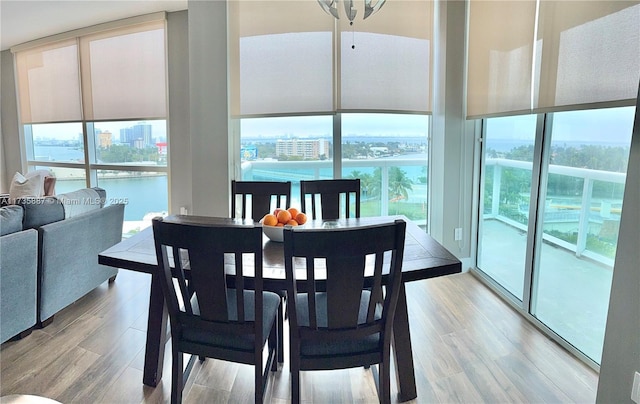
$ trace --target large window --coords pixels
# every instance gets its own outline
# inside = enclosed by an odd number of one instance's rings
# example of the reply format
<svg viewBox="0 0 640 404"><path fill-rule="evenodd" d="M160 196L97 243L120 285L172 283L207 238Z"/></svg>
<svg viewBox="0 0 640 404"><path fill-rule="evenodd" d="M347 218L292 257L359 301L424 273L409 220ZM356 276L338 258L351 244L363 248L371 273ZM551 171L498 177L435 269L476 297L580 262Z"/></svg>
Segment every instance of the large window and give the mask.
<svg viewBox="0 0 640 404"><path fill-rule="evenodd" d="M63 34L64 40L57 37L47 44L25 44L14 49L17 69L18 93L28 167L49 169L57 176L56 193L63 193L87 186L104 188L107 192L107 202L126 202L124 233L134 232L150 224L150 217L168 212L167 160L168 152L166 117L165 52L165 22L162 14L139 17Z"/></svg>
<svg viewBox="0 0 640 404"><path fill-rule="evenodd" d="M431 86L433 1L396 0L386 3L383 11L363 20L363 8L351 25L347 18L336 19L322 11L316 1L283 1L265 2L248 0L229 2L229 46L230 106L231 115L240 121L240 139L241 178L257 180L291 180L293 184L292 197L294 204L299 203L298 182L302 179L361 178L361 216L403 214L427 228L427 165L429 118L431 110Z"/></svg>
<svg viewBox="0 0 640 404"><path fill-rule="evenodd" d="M481 214L479 229L478 268L517 299L519 305L595 363L600 363L624 190L634 114L633 107L581 111L561 112L546 115L544 120L531 116L484 119L485 128L483 158Z"/></svg>
<svg viewBox="0 0 640 404"><path fill-rule="evenodd" d="M399 114L342 114L338 133L334 132L334 121L339 117L331 116L259 118L244 119L240 121L241 140L240 145L241 175L242 180L292 181L292 204L297 207L300 203L299 180L306 180L340 178L361 178L361 216L372 216L402 214L426 228L427 221L428 151L428 116ZM334 138L340 139L341 158L336 163L334 156ZM340 175L333 172L337 165L341 167Z"/></svg>

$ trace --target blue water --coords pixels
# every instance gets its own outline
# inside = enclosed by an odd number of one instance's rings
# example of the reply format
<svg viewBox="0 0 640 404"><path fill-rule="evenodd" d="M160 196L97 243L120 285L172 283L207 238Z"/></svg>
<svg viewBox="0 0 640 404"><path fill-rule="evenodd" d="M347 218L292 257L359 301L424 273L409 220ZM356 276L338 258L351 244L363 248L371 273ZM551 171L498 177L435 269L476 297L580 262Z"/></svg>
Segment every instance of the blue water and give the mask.
<svg viewBox="0 0 640 404"><path fill-rule="evenodd" d="M148 212L168 212L168 189L166 176L148 176L144 177L134 177L111 179L98 179L98 187L105 189L107 194L107 204L118 203L125 203L125 221L140 221ZM56 183L56 194L74 191L86 186L84 179L78 180L58 180Z"/></svg>

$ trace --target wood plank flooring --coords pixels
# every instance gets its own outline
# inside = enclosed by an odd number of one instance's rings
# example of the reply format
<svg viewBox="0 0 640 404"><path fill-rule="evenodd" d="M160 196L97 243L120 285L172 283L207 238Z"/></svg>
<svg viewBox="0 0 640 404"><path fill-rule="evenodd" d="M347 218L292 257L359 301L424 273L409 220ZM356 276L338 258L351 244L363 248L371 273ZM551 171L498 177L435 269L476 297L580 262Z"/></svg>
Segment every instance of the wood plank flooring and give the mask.
<svg viewBox="0 0 640 404"><path fill-rule="evenodd" d="M471 274L465 273L436 279L411 283L407 288L418 396L414 403L595 403L598 375L525 320ZM64 403L160 403L169 401L171 354L165 353L164 379L155 389L142 385L147 308L150 279L148 275L121 270L114 285L104 284L57 315L50 326L34 332L22 340L3 344L0 351L0 395L31 394L49 397ZM253 372L252 367L208 359L202 364L197 363L185 388L184 403L253 402ZM305 403L377 402L376 389L371 370L358 368L338 371L302 372L301 398ZM267 392L267 403L290 403L290 377L286 359L284 366L271 376ZM396 400L396 380L392 380L392 400Z"/></svg>

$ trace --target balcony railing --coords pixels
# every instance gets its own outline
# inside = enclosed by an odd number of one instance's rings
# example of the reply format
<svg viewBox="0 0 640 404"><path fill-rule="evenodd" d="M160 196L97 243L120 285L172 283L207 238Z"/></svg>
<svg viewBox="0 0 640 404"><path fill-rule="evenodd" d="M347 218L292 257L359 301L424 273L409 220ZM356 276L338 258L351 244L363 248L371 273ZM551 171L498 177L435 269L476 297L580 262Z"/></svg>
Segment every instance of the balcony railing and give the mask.
<svg viewBox="0 0 640 404"><path fill-rule="evenodd" d="M613 237L617 239L617 229L619 224L622 199L612 198L594 198L594 182L599 182L624 185L627 174L621 173L564 166L550 164L548 174L576 178L582 181L582 191L580 196L553 195L547 194L544 209L544 225L555 224L564 229L570 229L571 233L578 233L575 243L567 241L552 235L545 231L542 240L574 252L577 257L585 256L608 266L613 266L613 258L598 252L588 250L587 243L589 237L598 237L602 232L613 233ZM524 170L531 179L532 163L528 162L496 158L488 158L485 163L486 169L493 167L493 182L491 190L484 192L490 192L491 200L490 206L485 206L483 219L496 219L515 227L523 231L527 231L526 225L518 220L501 213L503 178L505 170ZM522 202L517 213L528 219L529 215L528 195L522 195Z"/></svg>

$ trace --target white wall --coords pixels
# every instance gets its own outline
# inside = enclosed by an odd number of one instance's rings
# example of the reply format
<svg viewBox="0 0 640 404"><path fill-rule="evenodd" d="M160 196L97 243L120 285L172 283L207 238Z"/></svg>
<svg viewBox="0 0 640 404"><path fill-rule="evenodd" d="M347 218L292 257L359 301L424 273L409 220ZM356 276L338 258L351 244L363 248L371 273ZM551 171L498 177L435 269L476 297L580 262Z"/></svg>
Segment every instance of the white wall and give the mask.
<svg viewBox="0 0 640 404"><path fill-rule="evenodd" d="M190 213L192 209L192 174L190 160L191 149L189 100L190 96L189 87L189 68L188 15L186 10L167 14L168 104L169 114L168 118L169 168L169 186L170 192L169 211L173 214L180 213L180 207L185 207Z"/></svg>
<svg viewBox="0 0 640 404"><path fill-rule="evenodd" d="M196 1L190 0L188 4L189 40L189 99L191 146L190 161L186 155L182 163L191 166L192 184L192 213L198 215L229 216L230 174L228 112L227 37L226 1Z"/></svg>
<svg viewBox="0 0 640 404"><path fill-rule="evenodd" d="M2 156L0 166L0 193L5 193L9 192L9 183L15 172L22 171L22 167L19 136L18 118L13 63L13 57L10 50L0 52L0 106L1 128L0 143Z"/></svg>
<svg viewBox="0 0 640 404"><path fill-rule="evenodd" d="M616 257L614 268L611 293L597 396L597 403L631 403L631 395L634 372L640 372L640 88L639 88L632 141L627 174Z"/></svg>
<svg viewBox="0 0 640 404"><path fill-rule="evenodd" d="M465 258L470 258L472 241L474 153L475 141L473 123L465 121L465 37L466 3L461 1L439 3L436 9L437 17L436 27L438 40L435 45L434 88L434 103L431 150L429 167L430 173L430 234L451 252L463 261L463 269L467 269L474 261ZM463 239L459 241L454 240L454 228L463 228Z"/></svg>

